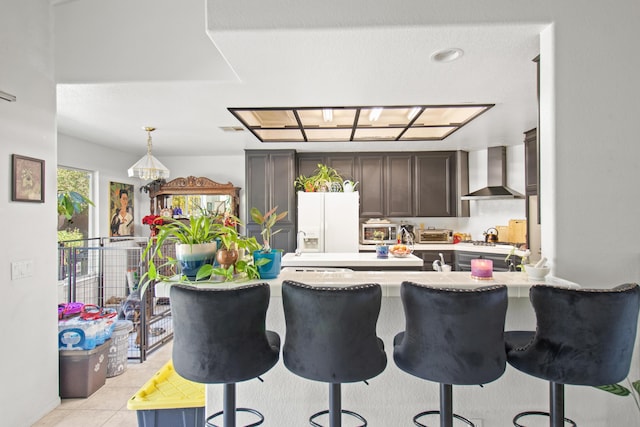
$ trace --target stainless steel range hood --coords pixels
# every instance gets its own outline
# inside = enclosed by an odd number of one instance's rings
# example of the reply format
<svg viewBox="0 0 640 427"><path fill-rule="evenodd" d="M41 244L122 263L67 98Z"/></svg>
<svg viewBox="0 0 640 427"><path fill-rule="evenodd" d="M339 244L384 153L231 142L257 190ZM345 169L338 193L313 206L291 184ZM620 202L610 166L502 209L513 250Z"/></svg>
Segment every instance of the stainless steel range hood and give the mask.
<svg viewBox="0 0 640 427"><path fill-rule="evenodd" d="M488 148L488 177L487 186L478 190L461 197L462 200L478 200L501 199L517 199L524 198L523 195L507 187L506 182L506 147L502 146Z"/></svg>

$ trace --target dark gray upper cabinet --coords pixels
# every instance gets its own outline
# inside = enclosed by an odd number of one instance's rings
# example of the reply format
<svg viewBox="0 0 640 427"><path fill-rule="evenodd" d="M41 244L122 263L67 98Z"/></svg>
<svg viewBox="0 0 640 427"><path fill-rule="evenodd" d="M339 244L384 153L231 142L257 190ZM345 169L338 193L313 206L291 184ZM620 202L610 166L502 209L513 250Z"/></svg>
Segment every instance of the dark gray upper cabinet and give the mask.
<svg viewBox="0 0 640 427"><path fill-rule="evenodd" d="M252 221L249 211L252 207L256 207L263 213L272 208L278 206L278 212L288 211L288 216L276 224L275 229L283 230L273 237L272 247L282 249L286 252L293 252L295 247L296 205L294 188L293 183L296 177L295 164L295 150L246 150L245 155L246 169L246 203L245 210L247 221L247 235L256 236L261 242L260 233L260 226Z"/></svg>
<svg viewBox="0 0 640 427"><path fill-rule="evenodd" d="M359 181L357 189L360 193L360 214L362 218L393 217L445 217L469 215L468 201L460 201L459 195L468 193L467 153L460 151L446 151L448 152L356 153L302 153L298 155L297 162L298 168L297 175L311 176L319 163L325 164L336 169L343 178Z"/></svg>
<svg viewBox="0 0 640 427"><path fill-rule="evenodd" d="M380 217L385 216L385 206L384 199L385 187L384 172L385 156L380 154L374 155L361 155L356 157L356 178L359 182L358 188L360 193L360 213L361 217Z"/></svg>
<svg viewBox="0 0 640 427"><path fill-rule="evenodd" d="M416 155L415 182L416 209L415 216L422 217L449 217L457 215L457 203L458 195L456 189L456 177L457 173L456 152L425 152Z"/></svg>
<svg viewBox="0 0 640 427"><path fill-rule="evenodd" d="M316 169L318 164L326 164L326 156L320 153L314 153L312 154L299 154L297 158L297 172L296 176L303 175L307 177L313 175Z"/></svg>
<svg viewBox="0 0 640 427"><path fill-rule="evenodd" d="M385 161L385 184L384 188L385 194L384 200L385 204L385 216L396 217L405 217L414 216L414 184L413 180L414 160L413 154L391 154L386 156Z"/></svg>
<svg viewBox="0 0 640 427"><path fill-rule="evenodd" d="M324 164L335 169L344 180L355 180L355 155L352 153L339 154L313 153L299 153L297 159L298 171L296 176L302 175L309 176L313 175L316 169L318 164Z"/></svg>

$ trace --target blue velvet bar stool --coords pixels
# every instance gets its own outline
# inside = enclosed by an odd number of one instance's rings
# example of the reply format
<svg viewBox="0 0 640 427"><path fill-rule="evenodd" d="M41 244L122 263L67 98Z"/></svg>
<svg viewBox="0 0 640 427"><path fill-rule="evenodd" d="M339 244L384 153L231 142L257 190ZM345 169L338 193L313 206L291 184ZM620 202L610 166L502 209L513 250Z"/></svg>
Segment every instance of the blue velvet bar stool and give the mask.
<svg viewBox="0 0 640 427"><path fill-rule="evenodd" d="M530 300L536 316L536 331L512 331L505 334L508 363L526 374L549 381L550 393L550 411L527 411L517 414L513 420L513 426L524 427L518 421L523 417L534 415L549 416L551 427L563 427L566 422L573 426L577 425L573 420L565 418L564 403L564 384L598 386L613 384L623 380L628 375L635 341L640 302L640 289L637 284L624 284L611 289L572 289L541 285L533 286L530 290Z"/></svg>
<svg viewBox="0 0 640 427"><path fill-rule="evenodd" d="M224 427L236 427L236 411L248 412L256 416L258 420L246 427L258 426L264 422L264 416L255 409L243 408L236 408L235 392L237 383L258 377L272 368L279 359L280 345L280 338L277 333L266 330L265 322L270 294L269 284L264 283L230 288L201 288L183 285L172 285L170 291L170 300L174 332L173 357L173 365L178 375L195 382L209 384L224 384L223 410L207 417L207 426L216 426L210 422L215 418L222 416Z"/></svg>
<svg viewBox="0 0 640 427"><path fill-rule="evenodd" d="M506 355L504 339L504 328L508 299L506 285L497 285L466 289L437 288L406 281L401 284L401 294L406 324L405 330L394 337L394 362L400 369L416 377L440 383L440 409L422 412L412 417L415 426L426 426L420 422L424 416L439 414L441 427L453 427L454 418L472 427L473 423L466 418L453 412L452 385L482 385L496 380L504 373L506 366Z"/></svg>
<svg viewBox="0 0 640 427"><path fill-rule="evenodd" d="M283 360L287 369L298 376L311 380L329 383L329 409L313 414L309 420L311 426L320 426L315 419L328 413L330 427L340 427L342 423L342 413L354 417L366 427L367 421L363 416L355 412L342 409L341 394L341 383L347 383L365 381L378 375L385 369L387 360L382 341L376 334L376 326L381 306L381 287L377 284L367 284L345 287L315 287L292 281L283 281L282 294L286 328L286 333L283 348Z"/></svg>

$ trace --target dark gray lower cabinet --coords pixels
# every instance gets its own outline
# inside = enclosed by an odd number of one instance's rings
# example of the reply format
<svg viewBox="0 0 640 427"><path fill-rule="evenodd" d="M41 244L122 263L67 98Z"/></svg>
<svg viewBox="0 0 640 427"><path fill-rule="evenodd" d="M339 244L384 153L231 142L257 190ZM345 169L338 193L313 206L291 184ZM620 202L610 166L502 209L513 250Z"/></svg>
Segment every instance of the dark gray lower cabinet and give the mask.
<svg viewBox="0 0 640 427"><path fill-rule="evenodd" d="M415 250L412 254L423 259L424 264L422 270L425 271L433 271L433 262L440 259L439 253L442 253L446 264L454 266L454 251L448 250L439 251L427 250Z"/></svg>
<svg viewBox="0 0 640 427"><path fill-rule="evenodd" d="M510 262L506 260L506 254L499 254L479 252L475 252L455 251L455 271L471 271L471 260L478 258L489 259L493 261L493 271L498 272L506 272L510 271ZM514 265L519 265L521 262L521 258L513 256L513 261Z"/></svg>

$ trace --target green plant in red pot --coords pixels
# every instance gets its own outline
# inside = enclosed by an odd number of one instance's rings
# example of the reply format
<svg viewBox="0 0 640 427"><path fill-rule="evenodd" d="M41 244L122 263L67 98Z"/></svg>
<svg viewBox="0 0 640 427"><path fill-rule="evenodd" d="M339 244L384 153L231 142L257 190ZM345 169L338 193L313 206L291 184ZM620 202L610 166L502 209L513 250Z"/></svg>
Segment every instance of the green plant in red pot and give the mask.
<svg viewBox="0 0 640 427"><path fill-rule="evenodd" d="M261 226L261 235L263 239L263 248L253 252L254 262L258 267L261 279L272 279L278 276L280 269L282 254L283 250L271 248L271 237L281 231L272 229L276 223L287 216L288 211L277 213L277 206L263 214L255 207L251 208L250 214L254 222ZM266 264L259 260L265 258L270 261Z"/></svg>

